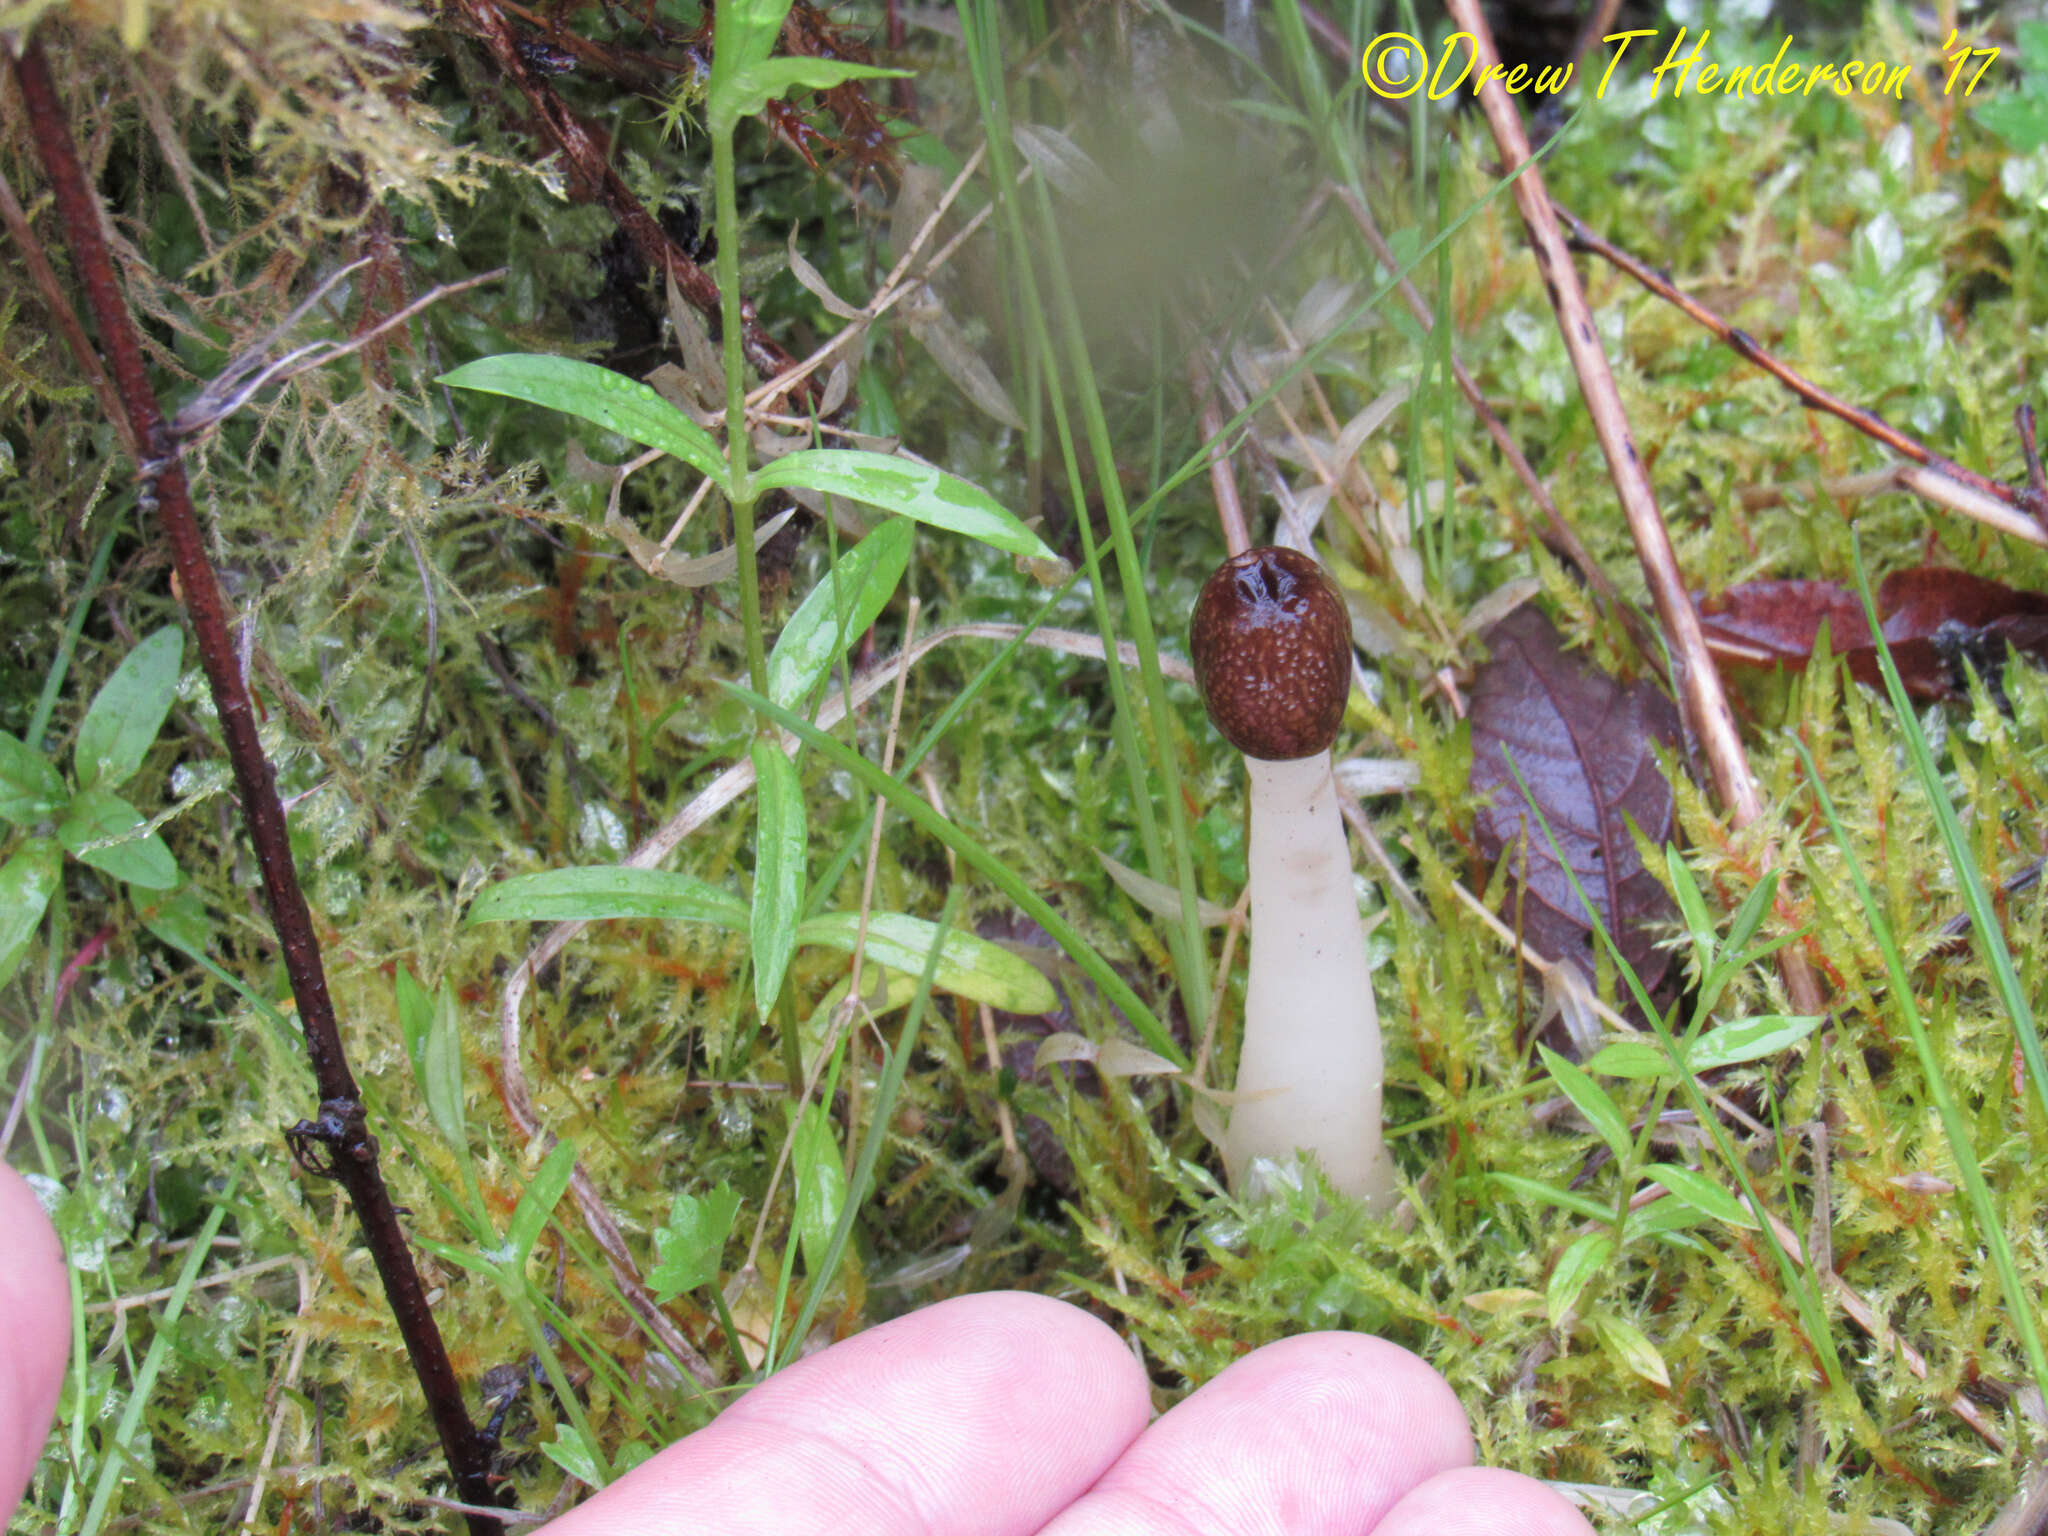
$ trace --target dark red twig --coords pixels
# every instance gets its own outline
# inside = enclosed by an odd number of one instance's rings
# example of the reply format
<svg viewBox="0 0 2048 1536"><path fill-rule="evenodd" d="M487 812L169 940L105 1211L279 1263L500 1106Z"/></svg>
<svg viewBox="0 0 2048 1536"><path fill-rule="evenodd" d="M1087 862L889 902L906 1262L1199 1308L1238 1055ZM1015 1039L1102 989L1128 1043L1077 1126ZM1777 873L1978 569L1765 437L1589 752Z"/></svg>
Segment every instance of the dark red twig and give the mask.
<svg viewBox="0 0 2048 1536"><path fill-rule="evenodd" d="M347 1063L308 909L291 859L286 822L243 681L219 588L205 551L176 440L154 395L139 337L103 235L100 205L84 174L39 40L11 57L30 130L133 437L143 448L141 502L159 518L214 700L250 838L257 855L264 897L287 969L322 1102L318 1117L286 1133L303 1163L342 1182L354 1206L421 1385L461 1498L469 1505L492 1506L499 1502L489 1476L490 1447L469 1419L460 1389L378 1167L378 1144L368 1133L356 1083ZM468 1515L470 1536L503 1536L500 1520Z"/></svg>
<svg viewBox="0 0 2048 1536"><path fill-rule="evenodd" d="M716 323L720 314L720 298L714 278L672 239L614 169L601 136L571 110L544 77L531 68L519 48L511 23L493 0L460 0L461 10L501 71L517 86L578 179L607 210L652 270L672 272L678 291L689 304ZM752 304L743 300L744 351L749 363L766 379L792 368L795 360L760 326ZM817 382L807 379L793 390L792 408L801 412L822 398Z"/></svg>
<svg viewBox="0 0 2048 1536"><path fill-rule="evenodd" d="M2020 438L2028 474L2028 488L2033 498L2036 518L2048 530L2048 476L2044 471L2036 436L2036 413L2030 403L2022 403L2015 411L2015 425Z"/></svg>

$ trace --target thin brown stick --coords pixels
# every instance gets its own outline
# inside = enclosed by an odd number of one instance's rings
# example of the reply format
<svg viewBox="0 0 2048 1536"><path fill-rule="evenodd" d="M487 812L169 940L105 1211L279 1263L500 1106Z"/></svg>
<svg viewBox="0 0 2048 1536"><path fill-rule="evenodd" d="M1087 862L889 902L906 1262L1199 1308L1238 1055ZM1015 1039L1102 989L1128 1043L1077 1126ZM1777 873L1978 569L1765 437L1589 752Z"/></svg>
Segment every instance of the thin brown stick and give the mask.
<svg viewBox="0 0 2048 1536"><path fill-rule="evenodd" d="M0 42L11 63L77 274L83 284L132 439L143 448L141 504L159 520L212 693L251 843L256 851L264 898L290 982L322 1101L318 1118L292 1129L296 1148L324 1147L325 1167L347 1190L406 1345L460 1496L481 1507L498 1502L490 1474L490 1448L472 1422L378 1165L378 1157L343 1046L308 908L293 865L286 820L261 744L220 592L194 511L177 443L156 400L140 338L107 246L99 201L85 177L40 40L15 53L12 43ZM502 1536L502 1525L494 1516L469 1516L471 1536Z"/></svg>
<svg viewBox="0 0 2048 1536"><path fill-rule="evenodd" d="M1620 10L1621 0L1597 0L1575 38L1571 53L1571 63L1576 69L1606 36Z"/></svg>
<svg viewBox="0 0 2048 1536"><path fill-rule="evenodd" d="M1737 355L1773 376L1809 408L1831 414L1907 459L1974 493L1974 498L1932 498L2003 531L2039 544L2048 544L2048 497L2028 489L2016 489L1974 472L1935 452L1865 408L1855 405L1813 383L1720 314L1678 288L1666 272L1655 269L1607 240L1546 194L1547 205L1569 233L1569 245L1599 257L1715 335ZM1987 498L2006 509L2006 518L1983 515L1977 498Z"/></svg>
<svg viewBox="0 0 2048 1536"><path fill-rule="evenodd" d="M1499 80L1482 75L1481 105L1508 171L1515 176L1513 192L1623 508L1671 653L1679 699L1708 763L1718 795L1740 830L1759 820L1763 813L1736 724L1680 571L1647 473L1644 467L1561 230L1515 106ZM1802 949L1788 945L1779 952L1781 974L1794 1007L1805 1014L1825 1012L1820 991ZM1475 67L1484 72L1499 65L1498 53L1478 0L1446 0L1454 23L1474 36Z"/></svg>

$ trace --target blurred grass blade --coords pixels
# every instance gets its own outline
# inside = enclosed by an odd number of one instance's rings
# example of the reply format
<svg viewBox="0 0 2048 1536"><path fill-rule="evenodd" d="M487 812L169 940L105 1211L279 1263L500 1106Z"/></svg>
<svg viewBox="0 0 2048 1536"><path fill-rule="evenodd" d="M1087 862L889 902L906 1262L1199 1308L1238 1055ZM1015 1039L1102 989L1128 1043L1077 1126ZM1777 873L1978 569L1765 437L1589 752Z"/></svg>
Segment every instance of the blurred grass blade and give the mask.
<svg viewBox="0 0 2048 1536"><path fill-rule="evenodd" d="M128 1449L135 1439L167 1356L181 1337L177 1325L204 1264L214 1254L214 1240L228 1213L242 1174L238 1163L187 1251L153 1331L150 1346L129 1387L122 1413L105 1448L93 1496L79 1530L80 1536L98 1536L114 1493L129 1472Z"/></svg>

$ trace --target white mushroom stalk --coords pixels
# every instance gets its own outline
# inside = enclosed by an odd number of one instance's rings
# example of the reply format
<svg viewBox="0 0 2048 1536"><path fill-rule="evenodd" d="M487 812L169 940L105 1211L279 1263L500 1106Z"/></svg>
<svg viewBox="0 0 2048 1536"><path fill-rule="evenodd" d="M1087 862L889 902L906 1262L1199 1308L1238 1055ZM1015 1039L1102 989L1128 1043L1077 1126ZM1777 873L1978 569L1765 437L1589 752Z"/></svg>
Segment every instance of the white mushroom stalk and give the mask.
<svg viewBox="0 0 2048 1536"><path fill-rule="evenodd" d="M1256 1198L1301 1154L1311 1154L1336 1189L1379 1210L1391 1205L1395 1190L1380 1117L1384 1073L1380 1030L1329 749L1341 724L1351 667L1349 621L1341 594L1311 558L1292 550L1262 547L1232 557L1211 576L1198 602L1190 641L1194 667L1209 713L1226 739L1246 754L1250 783L1249 865L1251 940L1242 1049L1223 1155L1234 1190Z"/></svg>

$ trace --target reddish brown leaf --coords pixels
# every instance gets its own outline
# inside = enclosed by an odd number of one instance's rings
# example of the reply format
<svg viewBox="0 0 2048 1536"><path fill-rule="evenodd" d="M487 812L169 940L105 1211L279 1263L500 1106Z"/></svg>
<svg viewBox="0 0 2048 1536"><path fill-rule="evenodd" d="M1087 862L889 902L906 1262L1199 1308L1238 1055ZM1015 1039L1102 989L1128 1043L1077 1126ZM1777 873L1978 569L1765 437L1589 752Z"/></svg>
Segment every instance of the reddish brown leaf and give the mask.
<svg viewBox="0 0 2048 1536"><path fill-rule="evenodd" d="M1654 758L1653 745L1676 742L1679 722L1672 703L1644 681L1625 687L1581 658L1564 653L1558 632L1538 610L1526 605L1486 633L1493 658L1478 671L1471 694L1472 786L1483 802L1474 830L1489 867L1511 848L1509 869L1521 894L1522 937L1547 959L1571 959L1591 976L1595 942L1592 925L1507 762L1511 755L1566 861L1647 989L1655 989L1668 968L1669 956L1655 947L1653 927L1673 914L1669 897L1639 859L1628 821L1657 843L1671 839L1674 820L1673 795ZM1514 922L1516 901L1511 893L1503 918Z"/></svg>
<svg viewBox="0 0 2048 1536"><path fill-rule="evenodd" d="M1762 580L1740 584L1698 605L1702 630L1709 647L1720 660L1763 667L1779 663L1801 670L1810 658L1822 624L1828 625L1833 653L1868 643L1868 629L1857 597L1836 583L1812 580Z"/></svg>
<svg viewBox="0 0 2048 1536"><path fill-rule="evenodd" d="M1876 593L1882 629L1909 694L1929 701L1963 696L1968 667L1995 683L2009 646L2034 657L2048 656L2048 596L1949 569L1922 566L1891 573ZM1780 663L1799 670L1809 661L1822 622L1828 623L1833 650L1847 659L1853 676L1872 686L1881 686L1881 675L1857 594L1834 582L1790 580L1743 583L1699 605L1703 632L1716 657L1727 663L1767 666Z"/></svg>

